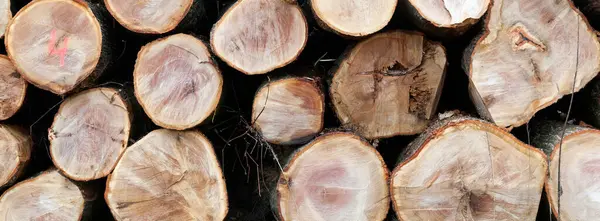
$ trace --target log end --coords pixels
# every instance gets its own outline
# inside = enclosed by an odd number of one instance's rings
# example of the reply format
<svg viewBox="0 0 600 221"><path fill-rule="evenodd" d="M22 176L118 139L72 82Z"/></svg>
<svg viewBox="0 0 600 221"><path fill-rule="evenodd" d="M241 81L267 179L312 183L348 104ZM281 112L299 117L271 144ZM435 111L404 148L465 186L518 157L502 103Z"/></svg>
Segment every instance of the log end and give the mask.
<svg viewBox="0 0 600 221"><path fill-rule="evenodd" d="M2 95L0 97L0 120L5 120L13 116L21 107L25 99L26 91L27 87L27 83L17 71L14 65L10 59L6 56L0 55L0 91L2 91Z"/></svg>
<svg viewBox="0 0 600 221"><path fill-rule="evenodd" d="M364 0L356 1L334 0L311 0L310 4L313 12L319 21L326 26L325 28L341 34L347 36L357 37L369 35L378 31L385 27L391 19L395 11L398 0Z"/></svg>
<svg viewBox="0 0 600 221"><path fill-rule="evenodd" d="M29 162L31 155L32 142L29 136L23 131L13 126L4 125L0 125L0 143L2 144L0 147L0 168L3 168L0 171L0 189L15 182L24 171L27 163Z"/></svg>
<svg viewBox="0 0 600 221"><path fill-rule="evenodd" d="M162 34L174 30L185 17L189 11L193 3L193 0L180 0L158 1L123 0L122 0L104 0L107 9L120 24L131 31L139 33L150 34Z"/></svg>
<svg viewBox="0 0 600 221"><path fill-rule="evenodd" d="M428 22L438 28L462 29L466 26L471 26L477 22L485 13L488 9L491 1L489 0L446 0L440 1L418 0L408 0L408 2L411 6L418 14L419 18Z"/></svg>
<svg viewBox="0 0 600 221"><path fill-rule="evenodd" d="M0 0L0 38L4 36L6 28L13 16L11 10L11 4L10 0Z"/></svg>

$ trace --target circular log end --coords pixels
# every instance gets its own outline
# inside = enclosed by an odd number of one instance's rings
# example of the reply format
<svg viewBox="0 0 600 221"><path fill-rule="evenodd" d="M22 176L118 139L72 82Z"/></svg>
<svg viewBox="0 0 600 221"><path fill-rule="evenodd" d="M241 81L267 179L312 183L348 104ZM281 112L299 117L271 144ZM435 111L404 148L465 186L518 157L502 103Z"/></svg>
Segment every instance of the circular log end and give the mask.
<svg viewBox="0 0 600 221"><path fill-rule="evenodd" d="M547 170L546 159L542 152L521 142L502 129L482 121L465 119L448 122L431 131L420 146L415 146L416 151L394 169L390 183L393 205L398 217L403 220L535 220Z"/></svg>
<svg viewBox="0 0 600 221"><path fill-rule="evenodd" d="M179 34L154 41L143 47L139 53L134 72L134 78L135 94L148 116L158 125L170 129L184 130L196 126L206 119L215 109L220 99L223 81L218 67L211 58L210 52L203 42L189 35Z"/></svg>
<svg viewBox="0 0 600 221"><path fill-rule="evenodd" d="M342 0L311 0L312 10L319 21L323 23L330 29L343 35L356 37L365 36L377 32L386 26L393 16L398 0L356 0L352 1Z"/></svg>
<svg viewBox="0 0 600 221"><path fill-rule="evenodd" d="M241 0L234 4L215 25L211 33L211 46L216 55L217 55L230 66L246 74L252 75L257 74L263 74L284 66L295 60L307 43L308 25L300 7L296 4L290 4L283 1L261 0Z"/></svg>
<svg viewBox="0 0 600 221"><path fill-rule="evenodd" d="M61 105L49 130L50 154L55 166L71 179L81 181L89 181L107 176L114 168L120 155L125 149L128 143L130 128L130 117L127 105L116 90L109 88L96 88L85 91L67 99Z"/></svg>
<svg viewBox="0 0 600 221"><path fill-rule="evenodd" d="M173 131L161 129L150 133L126 150L114 171L109 177L105 194L106 201L117 220L204 220L211 221L223 220L228 210L227 197L225 182L211 143L201 133L193 131Z"/></svg>
<svg viewBox="0 0 600 221"><path fill-rule="evenodd" d="M160 0L156 1L124 0L104 0L106 6L108 10L119 23L131 31L139 33L150 34L162 34L174 30L185 17L189 11L193 3L193 0Z"/></svg>
<svg viewBox="0 0 600 221"><path fill-rule="evenodd" d="M419 133L425 129L437 106L445 73L446 63L446 55L444 47L440 44L426 40L421 33L416 33L396 31L379 34L359 43L350 52L340 63L339 68L335 71L330 90L335 110L342 123L351 127L366 138L371 139L390 137L398 135L411 135Z"/></svg>
<svg viewBox="0 0 600 221"><path fill-rule="evenodd" d="M21 76L17 71L11 60L6 56L0 55L0 92L2 92L0 96L0 120L5 120L13 116L21 107L24 101L26 93L27 86L27 82Z"/></svg>
<svg viewBox="0 0 600 221"><path fill-rule="evenodd" d="M0 168L3 168L0 171L0 188L10 184L18 178L24 170L30 158L31 154L32 143L29 136L27 135L21 130L15 127L6 125L0 125Z"/></svg>
<svg viewBox="0 0 600 221"><path fill-rule="evenodd" d="M281 220L340 220L381 221L386 217L389 208L388 177L388 170L378 152L370 145L354 135L346 133L331 133L320 137L310 143L295 154L290 162L285 168L277 185L278 196L277 203Z"/></svg>
<svg viewBox="0 0 600 221"><path fill-rule="evenodd" d="M440 1L422 0L409 0L409 2L415 9L419 15L421 17L437 27L446 28L454 28L462 26L469 26L475 24L486 12L490 4L490 0L444 0Z"/></svg>
<svg viewBox="0 0 600 221"><path fill-rule="evenodd" d="M87 78L94 69L99 61L102 45L102 35L99 22L85 3L79 1L63 0L40 0L31 2L19 11L7 27L5 42L8 54L23 77L33 84L41 88L57 94L63 94L72 90L82 81Z"/></svg>
<svg viewBox="0 0 600 221"><path fill-rule="evenodd" d="M265 140L272 143L287 145L304 143L311 139L323 129L324 107L324 96L315 81L311 79L301 78L289 78L271 82L261 88L255 96L252 113L255 128L261 133Z"/></svg>
<svg viewBox="0 0 600 221"><path fill-rule="evenodd" d="M4 36L6 28L11 19L12 19L11 4L10 0L0 0L0 38Z"/></svg>
<svg viewBox="0 0 600 221"><path fill-rule="evenodd" d="M7 221L28 220L54 220L75 221L80 220L83 214L85 200L83 195L79 188L72 182L68 179L64 177L56 170L51 170L41 174L36 177L21 182L7 190L0 198L0 217Z"/></svg>

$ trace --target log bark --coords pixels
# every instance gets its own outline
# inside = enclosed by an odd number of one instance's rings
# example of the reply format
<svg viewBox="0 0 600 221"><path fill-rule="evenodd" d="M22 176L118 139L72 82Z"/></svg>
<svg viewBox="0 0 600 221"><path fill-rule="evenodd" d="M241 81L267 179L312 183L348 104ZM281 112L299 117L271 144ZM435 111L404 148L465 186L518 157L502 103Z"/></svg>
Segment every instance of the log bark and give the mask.
<svg viewBox="0 0 600 221"><path fill-rule="evenodd" d="M0 0L0 38L4 36L6 28L13 16L11 10L11 4L10 0Z"/></svg>
<svg viewBox="0 0 600 221"><path fill-rule="evenodd" d="M108 64L107 58L109 49L98 18L101 14L100 9L95 5L89 4L81 0L42 0L31 2L21 9L7 27L5 41L7 52L17 69L27 81L40 88L62 95L74 89L85 81L92 81L102 73Z"/></svg>
<svg viewBox="0 0 600 221"><path fill-rule="evenodd" d="M393 206L399 220L535 220L547 170L546 158L542 152L521 142L503 129L486 122L472 118L453 116L437 122L408 146L400 158L399 164L393 172L390 183Z"/></svg>
<svg viewBox="0 0 600 221"><path fill-rule="evenodd" d="M568 0L547 1L539 0L498 0L493 2L485 22L483 34L475 39L465 52L463 66L471 81L471 96L481 115L491 120L501 127L517 127L526 123L538 111L552 104L565 95L578 91L600 71L600 44L592 29L582 16ZM577 79L573 79L576 73Z"/></svg>
<svg viewBox="0 0 600 221"><path fill-rule="evenodd" d="M428 0L401 0L402 10L406 12L407 16L415 25L428 34L441 38L456 37L462 35L481 19L490 5L490 0L466 0L468 1L454 0L434 1Z"/></svg>
<svg viewBox="0 0 600 221"><path fill-rule="evenodd" d="M60 174L57 170L51 169L33 178L21 182L6 191L0 198L0 221L7 221L34 220L47 220L78 221L83 217L86 204L85 197L81 190L71 181Z"/></svg>
<svg viewBox="0 0 600 221"><path fill-rule="evenodd" d="M319 25L326 30L339 34L343 36L358 37L369 35L374 33L380 30L386 26L392 18L397 5L398 0L364 0L354 1L332 0L310 0L311 9Z"/></svg>
<svg viewBox="0 0 600 221"><path fill-rule="evenodd" d="M388 183L389 172L381 156L371 145L355 135L348 133L333 132L319 137L296 152L285 166L277 184L277 194L273 199L274 210L281 220L338 220L381 221L386 217L389 209L389 202Z"/></svg>
<svg viewBox="0 0 600 221"><path fill-rule="evenodd" d="M270 82L269 82L258 90L254 100L252 112L253 126L262 136L267 141L276 144L287 145L302 144L309 141L322 131L324 123L325 101L324 95L321 90L316 80L309 78L292 77Z"/></svg>
<svg viewBox="0 0 600 221"><path fill-rule="evenodd" d="M573 1L577 7L578 6L579 10L584 14L590 23L596 30L600 30L600 0L573 0Z"/></svg>
<svg viewBox="0 0 600 221"><path fill-rule="evenodd" d="M303 49L308 39L308 25L300 7L295 3L288 3L284 1L260 0L240 0L231 6L214 26L211 32L211 46L214 53L230 66L248 75L263 74L284 66L294 61Z"/></svg>
<svg viewBox="0 0 600 221"><path fill-rule="evenodd" d="M105 193L105 198L115 218L120 220L223 220L228 210L227 193L223 176L210 141L199 132L191 131L173 131L162 129L153 131L127 149L119 161L113 173L109 176Z"/></svg>
<svg viewBox="0 0 600 221"><path fill-rule="evenodd" d="M94 88L69 97L61 105L48 132L48 138L50 142L50 155L54 164L63 174L71 179L79 181L88 181L97 179L107 176L114 168L120 156L127 146L131 127L131 117L128 105L116 89L108 88Z"/></svg>
<svg viewBox="0 0 600 221"><path fill-rule="evenodd" d="M27 86L27 82L21 76L17 71L14 65L10 59L6 56L0 54L0 120L4 120L8 119L14 115L20 109L23 104L26 94Z"/></svg>
<svg viewBox="0 0 600 221"><path fill-rule="evenodd" d="M31 158L32 144L30 136L23 130L15 126L7 125L0 125L0 141L2 144L0 147L0 190L13 184L24 173L25 169Z"/></svg>
<svg viewBox="0 0 600 221"><path fill-rule="evenodd" d="M191 128L201 123L214 111L218 104L221 96L223 81L218 65L212 58L210 52L203 42L190 35L176 34L150 43L143 47L139 52L134 71L134 84L136 97L146 113L154 123L164 128L180 130Z"/></svg>
<svg viewBox="0 0 600 221"><path fill-rule="evenodd" d="M441 44L427 40L421 33L395 31L375 35L367 40L361 42L338 60L339 67L333 71L334 75L330 89L335 111L342 124L355 130L364 137L369 139L384 138L399 135L410 135L422 132L426 127L432 115L436 110L445 75L446 61L446 54L445 49Z"/></svg>
<svg viewBox="0 0 600 221"><path fill-rule="evenodd" d="M600 176L600 150L599 146L600 142L600 131L592 128L570 125L565 125L561 122L544 122L538 124L535 129L532 141L534 145L542 150L547 154L549 163L549 173L546 182L546 193L554 215L556 218L560 214L559 220L567 221L570 220L593 220L598 219L600 208L597 197L600 193L597 182ZM560 166L560 185L558 184L559 176L559 164ZM560 143L563 136L563 128L565 132L562 142L562 148ZM560 196L560 204L558 202Z"/></svg>

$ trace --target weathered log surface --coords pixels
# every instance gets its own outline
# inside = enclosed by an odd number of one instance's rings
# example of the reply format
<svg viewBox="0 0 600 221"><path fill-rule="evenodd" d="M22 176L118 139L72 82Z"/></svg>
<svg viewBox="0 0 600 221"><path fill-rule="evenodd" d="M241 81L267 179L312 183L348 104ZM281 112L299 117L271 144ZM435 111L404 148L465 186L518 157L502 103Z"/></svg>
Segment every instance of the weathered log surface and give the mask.
<svg viewBox="0 0 600 221"><path fill-rule="evenodd" d="M258 90L254 100L252 112L253 125L261 134L264 139L272 143L286 145L306 143L313 138L317 134L322 131L324 123L325 99L319 85L315 80L308 78L286 78L277 81L269 82Z"/></svg>
<svg viewBox="0 0 600 221"><path fill-rule="evenodd" d="M491 1L489 0L445 0L441 1L423 0L400 0L405 11L407 11L409 19L416 25L425 32L432 35L440 37L455 37L460 35L467 31L472 26L477 23L487 10Z"/></svg>
<svg viewBox="0 0 600 221"><path fill-rule="evenodd" d="M20 109L23 104L26 94L27 86L27 82L21 76L17 71L14 65L10 59L6 56L0 54L0 120L5 120L11 117Z"/></svg>
<svg viewBox="0 0 600 221"><path fill-rule="evenodd" d="M4 36L6 28L13 16L11 10L11 4L10 0L1 0L0 3L0 38Z"/></svg>
<svg viewBox="0 0 600 221"><path fill-rule="evenodd" d="M319 23L323 28L345 36L359 37L368 35L376 32L382 29L388 24L392 17L396 8L398 0L355 0L351 1L339 0L310 0L311 9Z"/></svg>
<svg viewBox="0 0 600 221"><path fill-rule="evenodd" d="M163 129L153 131L127 149L119 161L113 173L109 176L105 193L105 198L116 220L216 220L223 220L228 211L227 192L223 176L211 143L201 133L193 131L173 131Z"/></svg>
<svg viewBox="0 0 600 221"><path fill-rule="evenodd" d="M150 34L162 34L170 31L176 28L189 12L194 2L194 0L165 0L153 1L127 0L104 0L107 9L120 24L131 31L139 33ZM195 0L201 2L203 0Z"/></svg>
<svg viewBox="0 0 600 221"><path fill-rule="evenodd" d="M218 65L214 62L208 49L201 41L192 36L184 34L177 34L154 41L143 47L139 52L134 72L135 95L146 113L157 125L170 129L184 130L198 125L213 113L219 102L223 84L223 80Z"/></svg>
<svg viewBox="0 0 600 221"><path fill-rule="evenodd" d="M281 220L343 220L382 221L386 216L389 209L388 178L389 172L383 160L377 151L369 144L357 136L349 133L330 133L319 137L299 150L294 154L282 173L277 185L277 195L274 199L275 212Z"/></svg>
<svg viewBox="0 0 600 221"><path fill-rule="evenodd" d="M14 183L23 173L31 158L32 142L29 135L21 129L15 126L7 125L0 125L0 148L0 190Z"/></svg>
<svg viewBox="0 0 600 221"><path fill-rule="evenodd" d="M390 183L393 205L399 220L535 220L547 170L546 158L542 152L521 142L501 128L480 120L463 117L453 117L437 122L407 147L392 175Z"/></svg>
<svg viewBox="0 0 600 221"><path fill-rule="evenodd" d="M214 26L211 32L211 46L214 53L230 66L243 73L251 75L258 74L263 74L284 66L294 61L303 49L308 39L308 25L300 7L295 3L290 3L280 0L240 0L231 6Z"/></svg>
<svg viewBox="0 0 600 221"><path fill-rule="evenodd" d="M335 111L338 117L345 126L355 129L361 135L369 139L390 137L398 135L410 135L422 132L426 127L432 115L436 110L445 75L446 61L446 54L445 49L441 44L427 40L421 33L395 31L375 35L367 40L361 42L339 60L339 67L334 71L334 75L330 89Z"/></svg>
<svg viewBox="0 0 600 221"><path fill-rule="evenodd" d="M475 40L472 46L466 50L463 64L472 84L470 90L472 98L482 116L491 120L501 127L516 127L525 124L538 111L554 103L563 96L579 90L600 72L600 42L587 22L568 0L547 1L543 0L498 0L493 2L485 22L483 35ZM573 78L577 71L577 79Z"/></svg>
<svg viewBox="0 0 600 221"><path fill-rule="evenodd" d="M117 90L109 88L94 88L69 97L61 105L48 132L48 138L50 142L50 155L55 166L69 178L79 181L87 181L101 178L107 176L113 169L128 143L131 125L131 118L126 101L122 98Z"/></svg>

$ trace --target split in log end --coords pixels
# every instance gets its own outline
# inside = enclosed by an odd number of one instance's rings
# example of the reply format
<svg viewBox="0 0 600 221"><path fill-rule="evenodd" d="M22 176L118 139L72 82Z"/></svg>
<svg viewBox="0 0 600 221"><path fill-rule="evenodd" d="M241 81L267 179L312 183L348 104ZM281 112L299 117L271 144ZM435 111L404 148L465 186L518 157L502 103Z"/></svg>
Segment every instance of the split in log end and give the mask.
<svg viewBox="0 0 600 221"><path fill-rule="evenodd" d="M325 26L324 28L346 36L357 37L369 35L378 31L385 27L392 18L398 2L398 0L363 0L357 1L335 0L310 0L310 4L313 12L320 25Z"/></svg>
<svg viewBox="0 0 600 221"><path fill-rule="evenodd" d="M0 120L5 120L13 116L21 107L25 99L27 87L27 82L21 76L17 71L14 65L10 59L6 56L0 55L0 93L1 91L0 100Z"/></svg>
<svg viewBox="0 0 600 221"><path fill-rule="evenodd" d="M131 31L139 33L150 34L162 34L174 30L185 17L194 3L193 0L180 0L158 1L123 0L104 0L107 9L120 24Z"/></svg>
<svg viewBox="0 0 600 221"><path fill-rule="evenodd" d="M31 156L32 146L32 142L28 134L27 134L21 129L14 126L4 125L0 125L0 143L2 144L0 147L0 168L3 168L0 171L0 188L5 187L15 182L23 173Z"/></svg>

